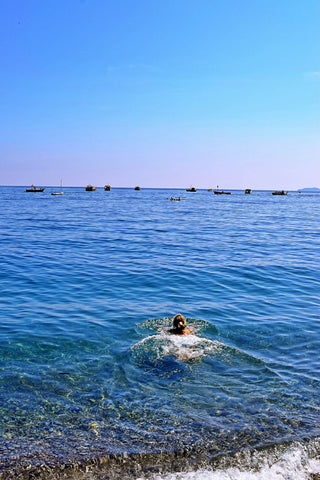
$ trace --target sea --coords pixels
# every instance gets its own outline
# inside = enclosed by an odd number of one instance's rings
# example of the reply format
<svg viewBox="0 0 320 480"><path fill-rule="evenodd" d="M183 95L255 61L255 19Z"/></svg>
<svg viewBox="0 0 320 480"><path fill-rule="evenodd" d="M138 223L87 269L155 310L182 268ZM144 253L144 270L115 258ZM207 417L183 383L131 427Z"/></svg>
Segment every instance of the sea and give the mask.
<svg viewBox="0 0 320 480"><path fill-rule="evenodd" d="M320 479L320 194L291 192L284 196L273 196L270 191L232 191L230 195L217 195L207 190L188 192L183 189L112 188L110 192L101 188L87 193L84 187L64 187L64 195L53 196L48 186L43 193L28 193L21 187L0 187L0 313L0 479L46 479L220 480L301 480ZM169 333L173 316L182 313L194 331L189 335L177 336Z"/></svg>

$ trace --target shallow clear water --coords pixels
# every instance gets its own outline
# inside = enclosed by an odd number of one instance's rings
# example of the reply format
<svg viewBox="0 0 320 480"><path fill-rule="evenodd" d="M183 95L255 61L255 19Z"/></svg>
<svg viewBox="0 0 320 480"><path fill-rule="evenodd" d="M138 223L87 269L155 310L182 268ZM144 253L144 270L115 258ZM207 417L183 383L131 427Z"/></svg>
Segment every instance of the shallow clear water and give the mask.
<svg viewBox="0 0 320 480"><path fill-rule="evenodd" d="M220 197L206 191L188 193L184 191L116 189L86 193L83 188L65 188L63 196L51 196L49 188L43 193L26 193L22 187L0 187L1 220L0 239L1 294L0 357L1 460L10 469L17 458L56 462L102 456L108 453L177 452L191 449L203 460L208 453L228 455L242 450L295 441L305 442L319 437L320 260L320 195L290 193L285 197L273 197L270 192L254 192L246 196L241 191ZM178 337L167 334L173 314L182 312L194 327L194 335ZM169 198L181 195L182 202L171 202Z"/></svg>

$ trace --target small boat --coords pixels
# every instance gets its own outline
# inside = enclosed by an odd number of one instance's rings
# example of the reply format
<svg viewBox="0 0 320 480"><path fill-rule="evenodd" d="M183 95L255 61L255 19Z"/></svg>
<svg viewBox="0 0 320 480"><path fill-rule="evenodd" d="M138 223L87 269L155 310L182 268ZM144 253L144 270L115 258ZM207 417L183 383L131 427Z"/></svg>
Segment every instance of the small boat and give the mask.
<svg viewBox="0 0 320 480"><path fill-rule="evenodd" d="M279 191L276 191L272 192L272 195L287 195L288 192L286 192L283 190Z"/></svg>
<svg viewBox="0 0 320 480"><path fill-rule="evenodd" d="M55 191L51 192L51 195L56 196L63 195L64 193L62 190L62 179L60 182L60 191L58 192Z"/></svg>
<svg viewBox="0 0 320 480"><path fill-rule="evenodd" d="M230 192L226 192L222 190L219 189L219 185L217 185L217 190L214 190L214 194L225 195L229 195L232 193Z"/></svg>
<svg viewBox="0 0 320 480"><path fill-rule="evenodd" d="M107 184L104 186L104 190L107 191L111 191L111 185Z"/></svg>
<svg viewBox="0 0 320 480"><path fill-rule="evenodd" d="M250 189L245 189L245 192L243 193L247 194L251 194L252 192L252 190Z"/></svg>
<svg viewBox="0 0 320 480"><path fill-rule="evenodd" d="M94 191L98 188L94 186L89 184L90 185L87 185L85 190L88 191Z"/></svg>
<svg viewBox="0 0 320 480"><path fill-rule="evenodd" d="M189 187L191 188L187 188L186 191L189 192L197 192L197 189L194 187Z"/></svg>
<svg viewBox="0 0 320 480"><path fill-rule="evenodd" d="M212 192L213 190L214 189L210 188L209 187L208 192Z"/></svg>
<svg viewBox="0 0 320 480"><path fill-rule="evenodd" d="M28 192L43 192L45 189L45 187L42 187L38 188L33 185L31 185L31 187L26 189L25 191Z"/></svg>
<svg viewBox="0 0 320 480"><path fill-rule="evenodd" d="M139 191L141 189L140 186L136 186L134 189L135 191Z"/></svg>

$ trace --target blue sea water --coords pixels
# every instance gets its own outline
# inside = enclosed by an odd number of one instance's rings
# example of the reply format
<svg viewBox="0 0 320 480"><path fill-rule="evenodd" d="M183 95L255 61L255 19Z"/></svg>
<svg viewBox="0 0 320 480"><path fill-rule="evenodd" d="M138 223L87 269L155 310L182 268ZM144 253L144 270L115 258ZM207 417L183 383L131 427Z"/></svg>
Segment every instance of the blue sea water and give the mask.
<svg viewBox="0 0 320 480"><path fill-rule="evenodd" d="M0 187L1 226L0 353L0 470L6 478L14 478L40 468L54 478L71 466L70 478L78 478L82 470L90 473L90 478L197 478L201 479L284 478L307 478L320 471L320 417L319 413L320 333L319 309L320 303L320 195L291 192L286 196L272 196L270 191L253 191L251 196L237 190L226 196L202 190L192 194L183 190L117 189L85 192L84 188L64 188L64 196L51 196L49 187L42 193L26 193L24 187ZM167 333L175 313L183 313L194 328L194 335L178 337ZM181 197L182 201L170 201L170 196Z"/></svg>

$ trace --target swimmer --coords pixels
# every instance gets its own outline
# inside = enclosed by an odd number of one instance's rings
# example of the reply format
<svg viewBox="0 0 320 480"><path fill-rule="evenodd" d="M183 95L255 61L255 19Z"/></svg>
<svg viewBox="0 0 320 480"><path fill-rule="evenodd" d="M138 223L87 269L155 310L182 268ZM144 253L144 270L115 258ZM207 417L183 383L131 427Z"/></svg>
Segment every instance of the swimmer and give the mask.
<svg viewBox="0 0 320 480"><path fill-rule="evenodd" d="M169 333L179 335L185 335L192 334L194 329L190 328L188 330L185 317L181 314L178 314L174 316L173 320L173 324L171 325L174 327L166 331Z"/></svg>

